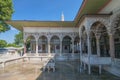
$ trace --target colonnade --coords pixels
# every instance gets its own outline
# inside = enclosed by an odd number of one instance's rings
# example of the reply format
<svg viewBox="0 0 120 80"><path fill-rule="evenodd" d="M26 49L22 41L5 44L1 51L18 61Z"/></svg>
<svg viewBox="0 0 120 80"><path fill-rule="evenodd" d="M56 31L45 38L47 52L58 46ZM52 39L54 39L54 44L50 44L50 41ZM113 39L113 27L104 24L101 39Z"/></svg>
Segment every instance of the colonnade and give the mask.
<svg viewBox="0 0 120 80"><path fill-rule="evenodd" d="M81 54L85 54L85 53L89 55L93 55L95 51L95 55L105 57L110 57L115 58L115 41L114 43L115 39L114 41L115 37L114 39L115 34L109 29L108 30L108 25L103 25L105 24L99 21L95 21L97 22L92 23L92 25L88 25L87 23L87 26L81 26L79 31L80 33L79 32L80 36L80 45L81 43L80 48ZM94 37L94 41L92 40ZM91 35L92 34L94 35Z"/></svg>
<svg viewBox="0 0 120 80"><path fill-rule="evenodd" d="M88 64L88 72L90 75L91 71L91 65L98 65L95 63L90 64L92 63L90 62L94 55L99 57L98 58L100 59L100 57L104 57L104 59L110 57L108 58L112 59L112 61L113 63L116 58L119 59L120 59L120 52L119 54L120 48L120 23L119 25L120 17L117 25L118 26L114 25L115 26L111 25L115 23L110 23L110 17L102 16L98 16L98 17L93 15L93 16L88 17L84 18L87 20L85 21L83 21L79 27L79 31L80 43L80 56L84 55L83 56L87 55L87 57L88 62L85 62L84 59L82 59L82 56L81 59L83 62L85 64L83 65ZM101 65L98 62L99 66L100 72L101 74L101 67L102 63ZM86 57L84 57L85 58L86 60ZM114 22L116 22L115 20ZM105 62L101 62L103 63Z"/></svg>
<svg viewBox="0 0 120 80"><path fill-rule="evenodd" d="M74 55L74 53L79 53L79 38L78 33L64 33L57 35L55 35L59 33L52 33L48 35L42 33L38 33L36 37L36 33L31 33L33 34L29 33L25 33L27 34L24 34L25 45L25 49L23 50L27 50L23 53L27 53L30 49L30 53L37 53L35 54L44 53L55 53L60 55L64 53L70 53ZM31 46L29 48L30 48L28 51L28 46L27 45L29 38L30 38L29 44L30 42Z"/></svg>

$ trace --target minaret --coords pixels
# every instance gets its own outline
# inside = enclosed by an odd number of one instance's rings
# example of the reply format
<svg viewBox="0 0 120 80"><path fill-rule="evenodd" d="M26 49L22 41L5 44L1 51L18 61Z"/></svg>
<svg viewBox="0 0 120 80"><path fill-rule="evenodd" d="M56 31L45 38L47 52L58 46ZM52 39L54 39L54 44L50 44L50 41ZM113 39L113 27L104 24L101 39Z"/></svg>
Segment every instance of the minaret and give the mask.
<svg viewBox="0 0 120 80"><path fill-rule="evenodd" d="M62 11L61 20L62 21L64 21L64 15Z"/></svg>

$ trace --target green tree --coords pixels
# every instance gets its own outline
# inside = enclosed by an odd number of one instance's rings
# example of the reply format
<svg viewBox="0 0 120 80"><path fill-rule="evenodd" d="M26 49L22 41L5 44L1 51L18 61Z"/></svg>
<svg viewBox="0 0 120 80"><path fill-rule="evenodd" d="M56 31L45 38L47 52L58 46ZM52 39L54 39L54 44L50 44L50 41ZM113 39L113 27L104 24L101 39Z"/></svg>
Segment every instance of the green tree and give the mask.
<svg viewBox="0 0 120 80"><path fill-rule="evenodd" d="M7 46L7 42L4 40L0 40L0 48L3 48Z"/></svg>
<svg viewBox="0 0 120 80"><path fill-rule="evenodd" d="M20 47L18 46L17 45L13 43L9 43L8 45L7 43L7 47Z"/></svg>
<svg viewBox="0 0 120 80"><path fill-rule="evenodd" d="M6 20L10 20L13 12L13 9L12 0L0 0L0 32L4 32L10 29L10 26L9 28L8 24L5 23Z"/></svg>
<svg viewBox="0 0 120 80"><path fill-rule="evenodd" d="M15 35L15 42L13 42L17 45L22 46L23 44L23 34L24 33L20 32L19 33Z"/></svg>

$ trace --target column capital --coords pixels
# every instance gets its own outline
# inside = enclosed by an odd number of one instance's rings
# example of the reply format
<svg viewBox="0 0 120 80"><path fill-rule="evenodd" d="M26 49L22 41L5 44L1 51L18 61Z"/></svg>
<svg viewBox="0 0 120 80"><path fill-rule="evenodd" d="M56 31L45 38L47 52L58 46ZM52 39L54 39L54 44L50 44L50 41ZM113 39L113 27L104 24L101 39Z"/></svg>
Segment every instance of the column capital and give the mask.
<svg viewBox="0 0 120 80"><path fill-rule="evenodd" d="M111 29L108 30L108 35L111 36L113 36L115 33L115 29L114 31Z"/></svg>
<svg viewBox="0 0 120 80"><path fill-rule="evenodd" d="M113 33L109 33L109 36L114 36L114 34Z"/></svg>
<svg viewBox="0 0 120 80"><path fill-rule="evenodd" d="M48 41L49 42L50 42L52 35L48 35L47 37Z"/></svg>
<svg viewBox="0 0 120 80"><path fill-rule="evenodd" d="M72 43L75 39L75 36L72 36Z"/></svg>
<svg viewBox="0 0 120 80"><path fill-rule="evenodd" d="M60 42L62 42L63 38L62 34L61 36L60 34Z"/></svg>
<svg viewBox="0 0 120 80"><path fill-rule="evenodd" d="M39 38L39 35L35 35L35 38L37 42Z"/></svg>

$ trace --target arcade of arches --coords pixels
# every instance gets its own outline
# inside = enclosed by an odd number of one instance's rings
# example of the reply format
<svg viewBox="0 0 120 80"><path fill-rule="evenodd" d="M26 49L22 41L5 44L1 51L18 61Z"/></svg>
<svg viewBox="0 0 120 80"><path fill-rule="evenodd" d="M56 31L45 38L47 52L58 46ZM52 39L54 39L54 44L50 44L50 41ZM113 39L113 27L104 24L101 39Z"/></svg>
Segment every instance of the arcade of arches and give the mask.
<svg viewBox="0 0 120 80"><path fill-rule="evenodd" d="M120 58L120 25L118 25L114 28L110 29L112 30L107 29L108 27L101 22L99 21L94 22L90 27L88 31L88 27L82 26L81 25L80 32L80 44L81 42L80 50L82 54L86 54L95 55L102 57L109 57L116 58Z"/></svg>
<svg viewBox="0 0 120 80"><path fill-rule="evenodd" d="M38 54L45 53L52 53L59 54L59 55L64 53L68 53L72 54L76 53L75 54L80 52L79 49L79 40L80 40L78 35L73 36L67 35L65 35L62 37L52 34L54 35L51 35L51 37L45 35L39 36L37 39L35 33L34 35L28 34L30 36L27 36L25 45L26 49L26 53L31 53L35 54L34 53Z"/></svg>
<svg viewBox="0 0 120 80"><path fill-rule="evenodd" d="M72 32L66 31L66 33L61 31L57 33L53 32L35 33L30 33L24 32L24 39L26 43L25 48L26 46L26 52L29 53L37 53L35 54L44 53L54 53L58 54L69 53L73 54L76 53L87 54L91 54L96 55L101 57L105 57L120 58L120 23L120 18L118 17L112 17L111 23L109 21L110 17L100 16L100 18L98 14L98 16L91 15L93 16L87 17L86 18L87 20L82 22L79 27L79 28L78 32Z"/></svg>
<svg viewBox="0 0 120 80"><path fill-rule="evenodd" d="M27 37L26 42L27 42L26 45L26 52L35 53L54 53L58 54L67 53L80 53L80 41L81 43L81 52L84 54L88 53L88 38L89 36L90 44L91 48L90 49L91 52L89 53L103 57L108 57L112 56L116 58L120 58L120 53L119 55L120 49L120 30L119 26L115 27L114 29L114 31L115 29L114 34L110 35L108 31L106 26L100 22L98 21L99 22L94 22L91 26L91 27L89 31L89 35L87 35L88 33L85 28L85 26L82 26L81 29L80 33L81 35L79 39L79 36L74 37L74 38L68 35L67 35L62 38L60 38L60 36L53 35L50 39L49 37L43 35L39 37L37 41L36 40L35 36L33 34L33 36L31 35ZM113 39L114 46L113 46L115 51L113 56L110 52L110 43L111 45L110 39L111 37L109 36L112 36L112 39L114 35L114 41Z"/></svg>

